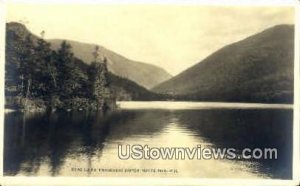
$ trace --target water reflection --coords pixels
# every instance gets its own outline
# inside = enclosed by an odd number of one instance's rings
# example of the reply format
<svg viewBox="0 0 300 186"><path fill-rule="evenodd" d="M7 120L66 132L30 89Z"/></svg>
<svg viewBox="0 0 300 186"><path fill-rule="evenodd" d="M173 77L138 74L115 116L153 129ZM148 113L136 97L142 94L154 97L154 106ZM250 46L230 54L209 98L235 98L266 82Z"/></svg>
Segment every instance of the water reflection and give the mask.
<svg viewBox="0 0 300 186"><path fill-rule="evenodd" d="M222 177L251 178L268 177L286 179L291 178L292 162L292 110L269 109L259 110L249 109L237 110L239 109L163 110L148 109L146 110L122 110L104 115L100 113L90 113L80 112L68 113L36 114L10 113L5 115L4 168L5 175L25 175L29 176L36 175L65 176L107 176L112 174L107 173L79 172L70 171L73 167L87 168L175 168L179 170L178 175L144 173L136 174L140 176L157 176ZM193 147L199 144L203 146L226 147L233 147L240 149L247 147L253 148L258 147L277 147L279 160L252 161L220 160L188 160L184 161L158 160L119 160L117 156L117 145L119 144L148 144L149 146L162 147L174 146ZM113 173L117 176L136 176L131 174L119 173Z"/></svg>

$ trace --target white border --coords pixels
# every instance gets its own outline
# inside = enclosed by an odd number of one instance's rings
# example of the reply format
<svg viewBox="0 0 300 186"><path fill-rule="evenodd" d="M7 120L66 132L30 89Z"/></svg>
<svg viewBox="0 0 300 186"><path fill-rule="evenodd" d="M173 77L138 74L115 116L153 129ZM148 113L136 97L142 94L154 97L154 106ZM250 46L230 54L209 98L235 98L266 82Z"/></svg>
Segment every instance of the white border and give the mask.
<svg viewBox="0 0 300 186"><path fill-rule="evenodd" d="M54 4L61 3L74 3L95 4L103 3L114 4L133 4L131 3L138 4L167 4L165 5L174 4L187 4L208 5L233 6L250 6L248 5L255 6L268 6L266 5L273 6L290 6L294 4L296 4L297 0L7 0L7 2L20 3L56 3Z"/></svg>
<svg viewBox="0 0 300 186"><path fill-rule="evenodd" d="M83 186L102 185L183 185L241 185L241 183L246 186L251 185L276 185L280 186L285 185L298 185L300 182L300 156L299 152L300 144L299 129L300 117L299 99L300 93L299 75L300 69L299 60L300 40L299 36L300 22L300 3L295 0L216 0L212 1L206 0L167 0L163 1L159 0L106 0L11 0L8 2L25 3L95 3L124 4L177 4L188 4L230 6L294 6L296 11L295 20L295 64L294 68L295 74L294 88L295 86L294 97L294 125L293 134L294 138L293 149L293 180L287 180L235 179L214 179L192 178L147 178L138 177L134 178L122 177L84 177L80 178L76 177L4 177L0 178L0 184L5 185L48 185L79 185ZM4 107L4 63L5 35L5 15L4 0L0 0L0 72L1 70L0 85L1 90L0 95L1 111L0 115L1 125L0 130L1 142L3 142L3 129ZM3 154L3 143L0 143L0 153ZM3 175L2 165L0 168L0 175ZM3 157L1 154L0 158L0 162L3 162Z"/></svg>

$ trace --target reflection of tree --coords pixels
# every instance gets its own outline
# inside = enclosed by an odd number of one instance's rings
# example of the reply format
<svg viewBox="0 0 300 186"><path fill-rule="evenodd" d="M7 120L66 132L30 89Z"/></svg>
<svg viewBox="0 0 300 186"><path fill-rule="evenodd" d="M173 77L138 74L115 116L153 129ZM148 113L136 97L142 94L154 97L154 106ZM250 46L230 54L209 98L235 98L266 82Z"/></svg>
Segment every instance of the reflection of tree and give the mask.
<svg viewBox="0 0 300 186"><path fill-rule="evenodd" d="M69 115L65 115L64 117L59 116L59 118L57 118L57 121L53 121L52 114L48 116L49 118L49 134L48 143L49 147L48 148L50 161L51 169L50 171L52 176L58 175L59 173L60 168L64 161L64 157L66 156L71 140L70 136L68 135L70 131L69 130L68 128L69 122L68 120L70 116Z"/></svg>
<svg viewBox="0 0 300 186"><path fill-rule="evenodd" d="M100 152L100 156L99 159L101 157L101 153L104 146L103 143L105 139L109 133L109 125L105 121L106 117L104 117L104 113L102 112L92 113L87 113L85 119L85 124L81 126L82 136L82 142L85 149L84 152L87 156L88 160L87 165L88 169L93 168L92 163L92 157L96 154L95 151L96 151ZM90 171L88 171L88 175L90 175Z"/></svg>
<svg viewBox="0 0 300 186"><path fill-rule="evenodd" d="M37 132L42 130L43 125L37 126L33 126L33 123L38 122L41 117L39 114L27 113L14 113L6 115L5 120L5 126L6 130L5 135L5 148L4 153L5 163L4 168L6 174L13 175L19 172L20 169L24 169L25 172L31 172L36 173L39 168L41 159L46 156L44 155L45 147L45 143L44 139L38 136L39 140L36 140L37 134L44 135ZM23 162L23 168L20 167Z"/></svg>
<svg viewBox="0 0 300 186"><path fill-rule="evenodd" d="M76 113L63 113L35 114L29 113L25 114L21 113L12 113L5 116L5 142L4 169L6 175L14 175L21 171L29 175L34 175L39 171L40 165L49 159L50 169L51 176L59 175L59 172L67 156L76 156L79 154L83 153L90 158L94 155L96 150L101 152L104 146L103 143L109 133L111 121L116 120L115 115L112 113L105 115L101 113L91 113L80 112ZM82 152L82 147L84 148Z"/></svg>
<svg viewBox="0 0 300 186"><path fill-rule="evenodd" d="M59 166L62 162L60 161L65 155L65 149L68 145L67 137L64 133L64 129L57 126L62 123L56 122L55 117L58 117L54 114L50 115L26 113L13 113L15 114L6 115L5 126L7 129L5 139L10 142L5 144L5 173L11 175L15 175L21 170L29 175L36 174L39 170L41 164L49 157L52 168L51 172L54 176L58 172ZM17 145L11 146L8 143L12 143ZM61 130L60 134L57 130ZM63 127L64 125L59 126Z"/></svg>
<svg viewBox="0 0 300 186"><path fill-rule="evenodd" d="M21 146L21 142L20 137L22 133L21 125L19 125L23 122L21 117L15 117L17 113L10 113L5 115L5 119L4 134L5 135L4 142L4 171L5 175L15 175L20 169L20 164L22 160L22 156L21 153L22 151Z"/></svg>
<svg viewBox="0 0 300 186"><path fill-rule="evenodd" d="M189 129L196 131L199 136L203 137L209 141L219 146L228 147L243 148L246 146L251 148L254 147L280 147L289 141L285 138L291 135L292 130L286 125L292 123L291 118L291 112L286 110L219 110L215 110L187 111L181 111L176 113L180 121L179 123L185 124Z"/></svg>

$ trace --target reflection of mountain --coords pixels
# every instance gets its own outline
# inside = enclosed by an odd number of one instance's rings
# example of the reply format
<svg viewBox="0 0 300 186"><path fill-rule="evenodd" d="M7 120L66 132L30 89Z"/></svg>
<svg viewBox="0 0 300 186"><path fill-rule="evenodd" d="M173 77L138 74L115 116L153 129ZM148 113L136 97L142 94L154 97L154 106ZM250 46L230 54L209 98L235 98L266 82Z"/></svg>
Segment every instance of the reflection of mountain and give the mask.
<svg viewBox="0 0 300 186"><path fill-rule="evenodd" d="M226 46L215 52L202 61L169 80L158 85L152 90L162 93L170 93L181 96L185 99L190 100L199 100L253 102L293 102L293 83L294 31L294 27L290 25L280 25L268 29L262 32L249 37L241 41Z"/></svg>
<svg viewBox="0 0 300 186"><path fill-rule="evenodd" d="M285 146L291 141L286 139L287 136L292 137L291 130L278 130L278 128L286 128L286 125L292 123L292 114L291 110L253 110L221 109L223 110L215 109L210 110L194 110L190 111L186 110L180 111L175 111L175 113L178 118L180 123L184 124L193 131L197 131L197 134L216 145L228 147L242 148L246 146L251 148L254 147L265 147L272 146L276 147ZM275 126L278 126L276 133L274 130ZM223 123L219 123L221 119Z"/></svg>
<svg viewBox="0 0 300 186"><path fill-rule="evenodd" d="M278 159L268 160L259 159L259 160L252 159L248 161L259 162L259 167L258 168L267 173L272 177L276 178L276 175L283 175L290 178L292 167L292 144L293 138L292 121L293 115L292 110L234 110L221 110L218 109L214 110L177 111L175 113L181 124L193 131L200 137L213 144L214 147L221 148L234 148L240 151L245 148L253 149L258 148L262 149L269 148L276 148L277 150Z"/></svg>

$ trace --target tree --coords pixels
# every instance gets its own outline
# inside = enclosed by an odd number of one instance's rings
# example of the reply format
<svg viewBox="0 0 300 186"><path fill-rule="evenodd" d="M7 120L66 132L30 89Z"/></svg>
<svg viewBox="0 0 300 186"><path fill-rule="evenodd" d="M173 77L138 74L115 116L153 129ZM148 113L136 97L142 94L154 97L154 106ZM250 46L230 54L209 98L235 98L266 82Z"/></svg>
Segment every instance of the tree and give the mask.
<svg viewBox="0 0 300 186"><path fill-rule="evenodd" d="M23 70L21 73L21 59L25 56L23 56L25 52L23 51L24 49L25 41L19 37L16 33L9 31L6 34L6 42L5 49L6 53L5 58L5 79L6 95L10 95L10 96L14 95L23 96L24 94L24 74ZM23 79L20 78L22 77Z"/></svg>
<svg viewBox="0 0 300 186"><path fill-rule="evenodd" d="M55 92L55 88L57 87L56 82L57 77L56 67L54 63L53 57L53 53L50 47L50 44L43 39L45 32L43 32L45 31L41 32L41 39L37 39L37 45L35 48L36 53L35 76L35 81L36 95L39 97L43 97L49 100L53 92Z"/></svg>
<svg viewBox="0 0 300 186"><path fill-rule="evenodd" d="M25 101L24 106L26 106L28 100L31 95L32 87L32 82L35 72L35 62L36 62L34 46L31 34L30 34L26 36L24 44L20 51L20 65L19 69L21 82L21 96L24 97L25 97Z"/></svg>
<svg viewBox="0 0 300 186"><path fill-rule="evenodd" d="M71 50L71 46L65 41L63 41L57 53L57 63L59 71L58 70L58 75L59 79L58 84L60 88L61 96L64 98L70 97L73 92L74 85L74 81L73 76L74 76L73 72L75 67L74 63L74 59L73 54Z"/></svg>
<svg viewBox="0 0 300 186"><path fill-rule="evenodd" d="M87 76L85 71L84 73L75 63L79 61L74 56L71 49L71 45L70 45L64 41L63 41L60 48L57 53L56 57L57 65L57 75L58 79L57 83L60 88L60 94L62 98L67 99L76 97L81 96L85 95L84 94L82 89L87 80Z"/></svg>
<svg viewBox="0 0 300 186"><path fill-rule="evenodd" d="M101 108L106 104L107 100L111 98L111 92L109 87L108 74L107 63L107 59L104 57L103 61L99 59L99 47L97 46L96 45L94 53L93 51L94 60L91 65L90 68L89 75L90 73L91 89L91 93L92 97L96 100L97 104L97 109Z"/></svg>
<svg viewBox="0 0 300 186"><path fill-rule="evenodd" d="M58 87L58 64L56 58L56 52L51 50L50 43L46 42L43 38L45 34L45 31L41 31L41 39L37 39L37 45L35 49L36 51L36 55L37 59L36 66L37 74L36 72L37 94L38 96L42 96L45 101L49 103L51 107L55 107L55 102L57 101L59 92Z"/></svg>

